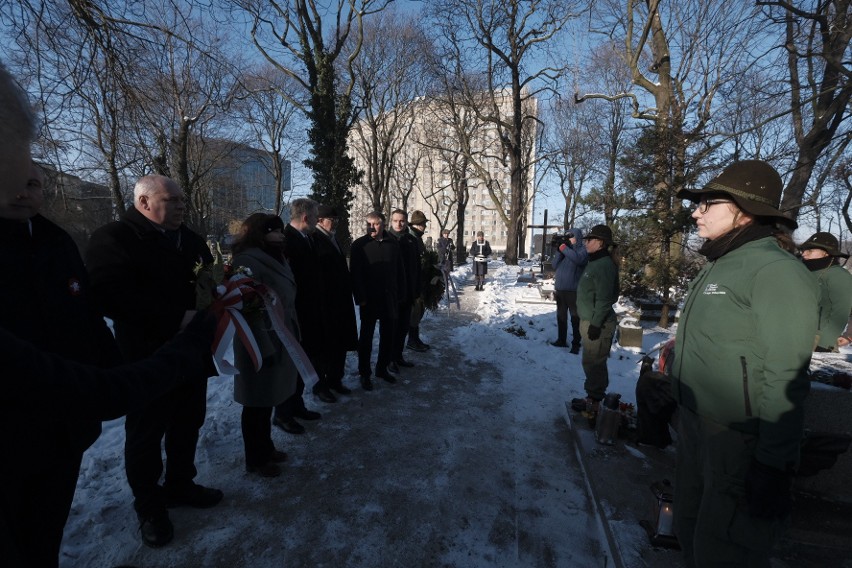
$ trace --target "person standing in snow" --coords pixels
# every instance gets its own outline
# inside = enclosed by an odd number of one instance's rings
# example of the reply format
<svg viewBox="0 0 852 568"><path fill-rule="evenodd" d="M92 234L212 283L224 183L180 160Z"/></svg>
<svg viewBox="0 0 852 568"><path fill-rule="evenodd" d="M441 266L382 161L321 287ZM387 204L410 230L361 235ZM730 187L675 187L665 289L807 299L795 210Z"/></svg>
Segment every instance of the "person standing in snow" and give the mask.
<svg viewBox="0 0 852 568"><path fill-rule="evenodd" d="M300 343L320 379L312 388L313 394L322 401L332 403L337 401L326 383L324 368L326 327L327 323L317 312L324 302L323 285L320 279L319 262L313 243L312 235L318 221L318 203L308 198L297 198L290 203L290 222L284 227L284 254L296 280L296 308L301 334ZM303 395L305 387L304 378L301 374L297 377L296 390L290 397L275 408L273 424L288 433L297 435L305 432L305 427L295 419L312 421L320 419L321 414L306 407Z"/></svg>
<svg viewBox="0 0 852 568"><path fill-rule="evenodd" d="M839 339L848 320L848 315L852 306L852 275L840 265L838 258L848 259L849 255L840 251L837 238L826 232L817 232L799 246L805 266L817 277L820 291L819 316L819 342L815 350L819 352L837 352Z"/></svg>
<svg viewBox="0 0 852 568"><path fill-rule="evenodd" d="M196 267L213 263L213 257L204 239L184 225L185 196L178 184L166 176L150 175L140 179L134 189L134 204L120 220L101 227L92 234L86 258L92 281L92 295L102 311L112 319L119 348L127 361L144 359L177 334L196 313ZM154 547L164 546L173 540L173 527L166 507L185 506L207 508L217 505L224 496L220 490L196 484L195 452L201 426L205 422L207 381L192 380L161 397L141 411L129 413L126 420L125 466L144 544ZM164 485L159 485L163 467L162 445L164 440L167 460ZM217 374L210 356L208 369L200 379Z"/></svg>
<svg viewBox="0 0 852 568"><path fill-rule="evenodd" d="M706 239L699 252L707 258L707 263L689 285L677 330L671 389L679 410L677 466L675 489L675 528L687 566L769 566L769 555L791 509L791 485L803 436L803 404L810 387L807 374L818 326L818 292L812 276L801 262L780 247L774 235L779 227L796 228L796 224L779 210L783 185L780 175L769 164L754 159L731 164L701 189L680 191L678 197L696 202L694 213L699 236Z"/></svg>
<svg viewBox="0 0 852 568"><path fill-rule="evenodd" d="M557 347L567 347L567 332L569 312L572 331L571 354L578 354L581 345L580 324L580 318L577 312L577 288L584 269L588 262L589 256L584 243L582 231L576 228L568 230L564 242L555 243L551 263L555 271L555 292L557 307L556 312L558 332L557 340L550 344Z"/></svg>
<svg viewBox="0 0 852 568"><path fill-rule="evenodd" d="M450 229L443 229L441 233L442 235L437 242L438 259L439 259L441 271L447 276L452 272L454 264L453 255L456 249L456 248L450 235Z"/></svg>
<svg viewBox="0 0 852 568"><path fill-rule="evenodd" d="M351 390L343 385L347 352L357 350L357 326L353 301L351 276L346 257L335 234L339 216L337 210L332 206L318 205L318 221L313 236L319 263L320 276L325 296L322 303L324 318L335 323L327 327L325 350L325 364L322 370L326 375L326 382L331 390L344 395L351 395Z"/></svg>
<svg viewBox="0 0 852 568"><path fill-rule="evenodd" d="M392 359L388 366L389 370L395 373L399 372L400 367L413 367L414 364L406 360L403 353L406 345L406 340L412 328L402 320L406 319L405 314L411 314L415 299L420 298L422 281L420 248L422 244L415 235L409 232L407 212L397 208L391 214L391 220L388 232L400 242L400 259L404 267L406 286L401 290L399 311L400 319L396 326Z"/></svg>
<svg viewBox="0 0 852 568"><path fill-rule="evenodd" d="M485 276L487 273L487 259L492 253L489 242L485 240L483 231L477 231L477 240L473 242L470 248L470 254L474 260L474 275L476 283L475 290L479 292L483 290Z"/></svg>
<svg viewBox="0 0 852 568"><path fill-rule="evenodd" d="M405 273L401 257L399 241L385 230L385 218L380 212L372 212L366 216L368 233L353 242L351 250L351 268L354 298L359 307L361 325L359 333L358 356L358 366L362 387L366 391L374 390L371 378L371 352L376 323L379 322L379 352L374 374L389 383L395 383L397 378L388 371L388 365L392 361L395 325L400 317L406 322L408 314L399 314L400 299L404 293L406 282Z"/></svg>
<svg viewBox="0 0 852 568"><path fill-rule="evenodd" d="M24 94L0 63L0 259L9 269L0 281L0 358L4 363L5 384L0 399L0 451L8 467L0 468L0 556L5 567L57 567L64 526L70 511L83 453L100 434L100 421L114 419L182 382L185 373L197 367L204 353L209 354L214 322L194 321L187 333L148 360L129 366L102 368L97 365L113 365L121 356L103 319L95 312L89 300L88 276L76 246L66 232L41 215L43 172L31 162L30 145L35 133L35 117Z"/></svg>
<svg viewBox="0 0 852 568"><path fill-rule="evenodd" d="M577 312L580 319L580 331L583 345L582 356L582 364L586 379L584 385L587 395L585 401L585 410L589 417L594 417L597 413L600 401L604 398L609 382L607 363L611 348L616 326L616 318L613 306L619 296L619 269L610 252L617 246L613 241L612 229L605 225L595 225L584 238L586 250L588 254L588 263L583 272L577 290Z"/></svg>
<svg viewBox="0 0 852 568"><path fill-rule="evenodd" d="M278 464L286 460L286 453L276 450L271 437L272 409L296 392L297 369L272 327L272 321L265 311L252 314L244 313L261 352L262 366L256 371L251 357L241 341L234 340L235 364L240 373L234 378L234 399L243 406L241 421L247 471L265 477L275 477L282 473ZM240 235L233 247L232 268L237 269L248 268L252 279L266 286L276 294L281 303L286 325L297 339L299 335L299 325L295 308L296 280L283 254L284 224L279 216L263 213L254 213L243 222Z"/></svg>
<svg viewBox="0 0 852 568"><path fill-rule="evenodd" d="M416 209L412 214L410 220L407 224L407 232L414 239L410 241L416 248L418 267L412 277L417 277L417 283L409 283L409 287L415 291L408 319L403 315L399 325L409 325L406 345L409 349L419 352L424 352L431 347L420 339L420 324L425 314L426 304L424 297L426 290L423 283L424 271L428 267L423 264L426 257L427 246L422 242L428 220L423 212Z"/></svg>

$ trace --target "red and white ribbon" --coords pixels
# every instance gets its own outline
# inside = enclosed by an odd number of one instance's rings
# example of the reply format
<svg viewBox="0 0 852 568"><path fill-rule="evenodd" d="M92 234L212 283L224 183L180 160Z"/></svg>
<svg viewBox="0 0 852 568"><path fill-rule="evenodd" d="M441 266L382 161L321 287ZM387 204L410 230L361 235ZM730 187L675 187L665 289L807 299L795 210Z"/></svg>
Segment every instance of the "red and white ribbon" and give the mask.
<svg viewBox="0 0 852 568"><path fill-rule="evenodd" d="M262 364L262 354L248 323L240 311L244 308L244 294L257 292L252 279L241 275L235 275L226 280L225 284L217 287L217 297L211 308L214 312L220 312L219 320L213 345L213 356L220 374L234 375L240 373L232 363L225 358L226 352L231 345L236 335L247 350L254 366L255 370L259 370Z"/></svg>
<svg viewBox="0 0 852 568"><path fill-rule="evenodd" d="M214 342L214 360L221 374L237 375L240 371L224 357L235 336L239 338L251 358L255 371L262 367L262 354L248 323L240 311L244 308L244 295L256 294L262 301L278 338L292 360L306 385L310 386L320 380L308 357L295 337L286 325L286 315L281 300L273 290L242 274L237 274L226 280L225 284L217 287L217 297L210 309L216 312L221 312Z"/></svg>

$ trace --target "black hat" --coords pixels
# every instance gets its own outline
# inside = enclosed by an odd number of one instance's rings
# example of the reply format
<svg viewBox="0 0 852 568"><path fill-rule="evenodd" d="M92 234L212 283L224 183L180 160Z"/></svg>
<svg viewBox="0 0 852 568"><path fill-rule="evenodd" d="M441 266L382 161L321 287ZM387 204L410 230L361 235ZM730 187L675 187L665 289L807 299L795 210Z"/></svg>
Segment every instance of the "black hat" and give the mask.
<svg viewBox="0 0 852 568"><path fill-rule="evenodd" d="M831 234L826 232L817 232L799 246L799 250L819 249L823 250L833 257L838 257L849 258L850 255L842 252L839 248L838 239Z"/></svg>
<svg viewBox="0 0 852 568"><path fill-rule="evenodd" d="M269 218L264 222L263 227L264 232L267 233L277 230L283 230L285 226L282 219L275 215L269 215Z"/></svg>
<svg viewBox="0 0 852 568"><path fill-rule="evenodd" d="M320 204L318 207L318 218L335 218L339 217L337 211L334 207Z"/></svg>
<svg viewBox="0 0 852 568"><path fill-rule="evenodd" d="M746 160L732 163L701 189L681 189L676 197L697 202L701 200L701 194L712 193L721 193L730 197L740 209L749 214L760 217L771 217L792 229L797 228L797 223L779 210L783 186L781 178L777 171L768 163L758 160Z"/></svg>
<svg viewBox="0 0 852 568"><path fill-rule="evenodd" d="M428 221L424 213L419 210L415 210L412 214L409 221L409 225L425 225Z"/></svg>
<svg viewBox="0 0 852 568"><path fill-rule="evenodd" d="M607 226L602 224L593 226L591 230L584 236L584 240L593 239L598 239L603 241L606 247L607 246L614 244L612 230Z"/></svg>

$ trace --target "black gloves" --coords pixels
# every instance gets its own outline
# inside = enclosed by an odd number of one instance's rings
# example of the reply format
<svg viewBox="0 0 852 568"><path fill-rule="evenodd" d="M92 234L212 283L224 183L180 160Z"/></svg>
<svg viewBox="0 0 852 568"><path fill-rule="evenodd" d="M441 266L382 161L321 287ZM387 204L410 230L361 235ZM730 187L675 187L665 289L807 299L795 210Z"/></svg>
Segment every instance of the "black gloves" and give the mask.
<svg viewBox="0 0 852 568"><path fill-rule="evenodd" d="M212 346L214 340L217 324L217 319L209 310L199 310L185 327L182 333L194 339L200 345Z"/></svg>
<svg viewBox="0 0 852 568"><path fill-rule="evenodd" d="M791 492L791 474L763 464L753 459L745 479L745 493L750 515L754 517L767 519L776 518L784 518L789 514L792 507Z"/></svg>
<svg viewBox="0 0 852 568"><path fill-rule="evenodd" d="M588 329L587 335L589 340L598 340L601 335L601 328L594 325L590 325Z"/></svg>

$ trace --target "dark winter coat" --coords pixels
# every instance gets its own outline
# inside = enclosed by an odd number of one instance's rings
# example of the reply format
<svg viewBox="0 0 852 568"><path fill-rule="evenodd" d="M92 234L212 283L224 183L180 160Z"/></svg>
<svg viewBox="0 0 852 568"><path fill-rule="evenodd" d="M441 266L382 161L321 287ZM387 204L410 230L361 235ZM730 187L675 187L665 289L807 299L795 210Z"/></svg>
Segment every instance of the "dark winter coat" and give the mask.
<svg viewBox="0 0 852 568"><path fill-rule="evenodd" d="M446 238L442 237L438 239L437 244L438 258L441 265L441 269L447 271L452 271L454 264L454 260L453 255L456 248L451 238Z"/></svg>
<svg viewBox="0 0 852 568"><path fill-rule="evenodd" d="M420 297L422 289L422 258L421 247L424 252L425 247L420 239L410 232L397 233L392 230L387 230L391 235L399 241L401 260L405 271L406 279L406 285L400 301L404 303L412 303L415 299Z"/></svg>
<svg viewBox="0 0 852 568"><path fill-rule="evenodd" d="M803 427L803 402L809 390L807 373L818 324L818 299L813 277L801 263L780 248L773 237L764 237L747 243L706 264L690 284L678 326L672 375L673 396L679 403L700 416L722 425L758 437L754 454L759 462L784 471L797 462Z"/></svg>
<svg viewBox="0 0 852 568"><path fill-rule="evenodd" d="M592 326L601 327L605 321L615 319L613 304L618 301L619 289L619 279L618 268L609 254L605 249L589 255L589 262L582 274L577 290L577 311L581 320L590 322Z"/></svg>
<svg viewBox="0 0 852 568"><path fill-rule="evenodd" d="M555 249L552 257L551 264L555 271L555 290L560 291L576 291L584 269L588 262L589 256L586 250L582 232L581 230L576 228L569 231L575 235L576 241L575 245L566 244L564 250Z"/></svg>
<svg viewBox="0 0 852 568"><path fill-rule="evenodd" d="M260 312L252 314L245 314L261 352L263 363L259 370L255 371L253 363L241 341L234 340L235 365L240 372L234 379L234 398L241 405L253 407L272 407L284 401L295 392L298 370L274 331L268 313ZM258 248L251 248L234 255L231 266L249 268L253 279L265 285L277 294L283 308L287 327L298 341L299 335L299 325L295 307L296 291L296 280L288 264L280 261Z"/></svg>
<svg viewBox="0 0 852 568"><path fill-rule="evenodd" d="M318 229L313 236L319 261L320 275L322 282L325 296L322 303L325 320L335 322L326 330L327 341L347 351L353 351L357 349L357 326L353 301L352 280L346 258L340 248L331 240L336 238Z"/></svg>
<svg viewBox="0 0 852 568"><path fill-rule="evenodd" d="M39 349L76 361L106 367L120 363L120 357L112 336L103 319L92 307L88 277L76 245L64 230L40 215L31 218L32 236L27 222L0 220L0 262L6 269L6 276L0 280L0 297L2 301L0 312L0 325L20 339L31 343ZM48 404L37 409L25 411L10 409L0 414L4 455L27 468L36 467L59 456L79 455L95 441L100 433L100 422L96 420L64 421L62 413L54 414ZM26 380L8 366L4 373L9 384L3 389L8 393L13 384Z"/></svg>
<svg viewBox="0 0 852 568"><path fill-rule="evenodd" d="M377 317L388 317L396 319L398 315L398 305L407 285L405 272L401 258L399 241L384 230L381 240L376 240L370 235L365 235L353 242L351 249L351 270L355 302L360 305L364 304Z"/></svg>
<svg viewBox="0 0 852 568"><path fill-rule="evenodd" d="M325 296L320 275L319 260L314 246L312 237L304 235L292 226L288 224L284 229L285 240L284 245L284 252L296 281L297 288L295 304L301 332L301 343L308 355L313 357L322 350L325 339L324 327L326 323L323 318L321 309Z"/></svg>
<svg viewBox="0 0 852 568"><path fill-rule="evenodd" d="M184 225L179 228L181 248L179 250L162 232L134 208L127 211L120 221L110 223L100 228L92 235L86 257L86 262L92 282L92 295L100 309L113 320L116 337L122 353L128 361L138 360L152 353L177 333L186 310L196 310L196 265L213 263L213 259L206 242ZM211 357L210 376L215 373Z"/></svg>

